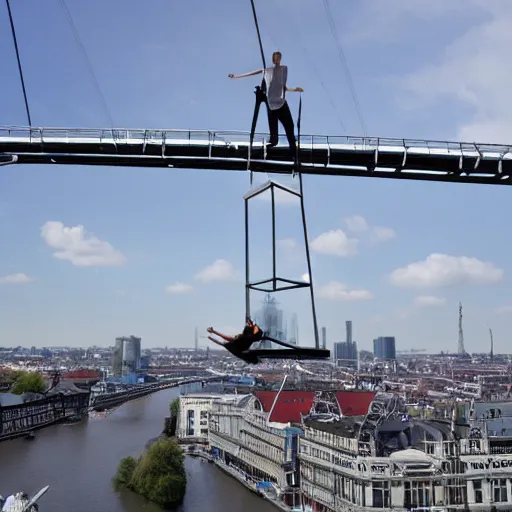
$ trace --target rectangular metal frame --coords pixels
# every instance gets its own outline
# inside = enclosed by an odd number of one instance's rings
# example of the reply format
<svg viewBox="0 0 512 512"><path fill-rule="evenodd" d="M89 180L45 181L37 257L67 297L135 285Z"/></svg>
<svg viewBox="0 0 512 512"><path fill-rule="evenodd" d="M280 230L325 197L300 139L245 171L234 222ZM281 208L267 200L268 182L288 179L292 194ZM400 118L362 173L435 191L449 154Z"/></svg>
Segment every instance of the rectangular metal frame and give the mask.
<svg viewBox="0 0 512 512"><path fill-rule="evenodd" d="M258 187L244 195L245 211L245 251L246 281L246 317L250 317L251 308L250 297L251 290L260 291L268 293L274 293L282 291L303 288L310 288L311 304L313 317L315 341L315 348L320 350L319 343L318 330L313 285L309 247L303 198L302 178L299 173L300 192L284 186L271 180ZM300 198L302 221L303 225L309 278L309 282L292 280L280 277L277 274L276 224L275 193L276 188ZM251 282L250 271L249 199L253 199L270 189L271 199L272 250L272 277L267 279ZM285 283L280 287L278 283ZM271 286L263 286L263 285L271 284Z"/></svg>

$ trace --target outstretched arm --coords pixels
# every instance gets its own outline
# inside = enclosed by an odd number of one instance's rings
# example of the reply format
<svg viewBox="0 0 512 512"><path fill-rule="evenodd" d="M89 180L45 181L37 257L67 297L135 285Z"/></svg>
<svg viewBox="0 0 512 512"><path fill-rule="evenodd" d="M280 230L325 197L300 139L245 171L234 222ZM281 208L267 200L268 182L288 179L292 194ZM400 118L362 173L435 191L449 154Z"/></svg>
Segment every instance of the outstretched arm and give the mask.
<svg viewBox="0 0 512 512"><path fill-rule="evenodd" d="M224 339L225 341L230 342L234 339L232 336L228 336L223 334L216 331L211 327L210 326L207 330L209 333L214 334Z"/></svg>
<svg viewBox="0 0 512 512"><path fill-rule="evenodd" d="M288 88L287 86L286 91L287 92L298 92L302 93L303 91L304 90L300 87L292 88Z"/></svg>
<svg viewBox="0 0 512 512"><path fill-rule="evenodd" d="M231 74L228 75L229 78L234 79L243 78L260 74L263 72L263 69L259 69L254 71L239 75Z"/></svg>
<svg viewBox="0 0 512 512"><path fill-rule="evenodd" d="M225 343L222 342L217 340L210 336L209 335L208 339L218 345L224 347Z"/></svg>

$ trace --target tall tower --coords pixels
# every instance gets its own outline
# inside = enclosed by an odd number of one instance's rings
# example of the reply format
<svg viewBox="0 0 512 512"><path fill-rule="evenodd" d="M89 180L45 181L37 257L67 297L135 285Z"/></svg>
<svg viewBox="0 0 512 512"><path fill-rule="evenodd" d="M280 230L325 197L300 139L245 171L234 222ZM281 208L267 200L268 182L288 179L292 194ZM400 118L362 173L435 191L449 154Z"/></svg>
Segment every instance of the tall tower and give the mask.
<svg viewBox="0 0 512 512"><path fill-rule="evenodd" d="M195 327L195 336L194 343L195 351L197 352L199 348L199 342L198 329L199 328Z"/></svg>
<svg viewBox="0 0 512 512"><path fill-rule="evenodd" d="M325 349L326 349L327 338L326 333L326 327L322 327L321 331L322 333L322 348Z"/></svg>
<svg viewBox="0 0 512 512"><path fill-rule="evenodd" d="M491 364L493 361L493 335L491 327L489 330L490 334L490 358Z"/></svg>
<svg viewBox="0 0 512 512"><path fill-rule="evenodd" d="M463 304L459 303L459 317L458 338L458 353L460 354L464 354L466 353L464 345L464 338L462 322L463 315L462 310L462 305Z"/></svg>
<svg viewBox="0 0 512 512"><path fill-rule="evenodd" d="M352 342L352 322L351 320L347 320L346 323L346 342Z"/></svg>

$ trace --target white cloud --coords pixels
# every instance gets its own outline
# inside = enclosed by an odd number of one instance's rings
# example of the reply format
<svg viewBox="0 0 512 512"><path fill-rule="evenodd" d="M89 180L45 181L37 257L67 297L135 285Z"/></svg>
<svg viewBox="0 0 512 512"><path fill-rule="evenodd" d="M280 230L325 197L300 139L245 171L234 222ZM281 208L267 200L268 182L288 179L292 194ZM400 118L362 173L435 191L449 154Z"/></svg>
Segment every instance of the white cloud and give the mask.
<svg viewBox="0 0 512 512"><path fill-rule="evenodd" d="M218 259L212 264L199 271L195 276L195 279L202 282L207 283L218 281L227 281L236 279L238 275L234 267L229 261L222 259Z"/></svg>
<svg viewBox="0 0 512 512"><path fill-rule="evenodd" d="M450 0L439 5L440 10L445 3L445 10L453 9L452 4L464 9L480 8L479 23L475 24L446 47L443 54L435 57L436 64L425 66L406 77L401 77L396 81L413 95L414 104L421 107L445 99L458 101L471 109L472 115L469 120L460 123L456 137L462 141L491 142L508 144L512 138L512 104L510 100L510 91L512 87L512 72L509 67L502 64L509 61L509 50L512 45L512 13L509 0Z"/></svg>
<svg viewBox="0 0 512 512"><path fill-rule="evenodd" d="M336 230L331 230L321 234L311 242L311 249L316 252L321 254L338 256L342 257L351 256L357 254L358 245L359 241L357 239L348 237L343 230L340 229Z"/></svg>
<svg viewBox="0 0 512 512"><path fill-rule="evenodd" d="M346 226L348 231L355 232L364 232L368 230L369 226L365 218L360 215L352 215L354 216L345 217L342 219Z"/></svg>
<svg viewBox="0 0 512 512"><path fill-rule="evenodd" d="M351 215L353 216L345 217L342 219L345 224L348 231L361 236L366 235L372 243L377 243L383 242L396 238L396 233L392 228L381 226L371 226L363 216L359 215Z"/></svg>
<svg viewBox="0 0 512 512"><path fill-rule="evenodd" d="M337 281L332 281L320 287L316 290L317 297L329 300L344 301L356 301L372 299L374 296L370 291L362 289L351 289L346 285Z"/></svg>
<svg viewBox="0 0 512 512"><path fill-rule="evenodd" d="M192 291L193 287L189 284L178 282L175 283L171 285L169 285L165 288L165 292L168 294L181 294L188 293Z"/></svg>
<svg viewBox="0 0 512 512"><path fill-rule="evenodd" d="M414 300L414 304L419 307L426 307L424 308L433 307L438 307L442 306L446 304L446 299L444 298L432 296L417 296Z"/></svg>
<svg viewBox="0 0 512 512"><path fill-rule="evenodd" d="M62 222L52 221L48 221L41 227L41 236L49 247L56 250L53 255L58 259L70 261L73 265L82 267L103 266L119 266L125 263L125 258L123 254L117 250L109 243L101 240L91 234L87 234L83 225L71 227L66 227Z"/></svg>
<svg viewBox="0 0 512 512"><path fill-rule="evenodd" d="M498 283L503 277L504 271L488 262L484 262L473 257L458 257L435 253L428 256L425 260L412 263L405 267L394 270L390 277L392 284L403 287L412 288L436 288L467 283L481 285Z"/></svg>
<svg viewBox="0 0 512 512"><path fill-rule="evenodd" d="M0 284L25 284L33 281L33 278L30 277L23 273L15 273L17 274L13 274L2 277L0 277Z"/></svg>

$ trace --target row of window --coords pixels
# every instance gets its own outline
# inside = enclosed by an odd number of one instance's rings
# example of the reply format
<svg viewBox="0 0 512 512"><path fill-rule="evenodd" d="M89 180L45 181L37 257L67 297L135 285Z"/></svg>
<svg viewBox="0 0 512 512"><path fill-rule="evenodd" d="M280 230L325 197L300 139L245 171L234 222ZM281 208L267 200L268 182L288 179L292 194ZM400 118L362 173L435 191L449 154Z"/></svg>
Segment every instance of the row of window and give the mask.
<svg viewBox="0 0 512 512"><path fill-rule="evenodd" d="M264 457L273 461L281 465L284 461L284 455L283 451L256 438L246 433L242 434L241 444L256 453L260 454Z"/></svg>

